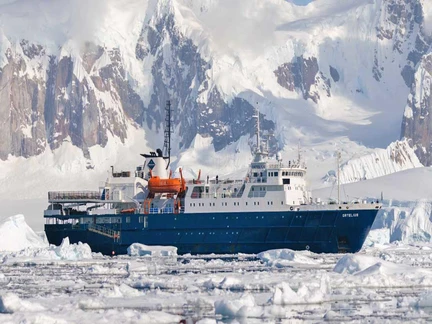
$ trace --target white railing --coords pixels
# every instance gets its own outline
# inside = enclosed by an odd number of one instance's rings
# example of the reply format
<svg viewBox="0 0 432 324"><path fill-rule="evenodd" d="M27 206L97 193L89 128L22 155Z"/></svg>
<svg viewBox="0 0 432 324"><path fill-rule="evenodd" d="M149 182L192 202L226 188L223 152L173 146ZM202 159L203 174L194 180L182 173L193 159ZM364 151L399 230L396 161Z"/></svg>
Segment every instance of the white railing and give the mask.
<svg viewBox="0 0 432 324"><path fill-rule="evenodd" d="M101 194L97 191L59 191L55 192L48 192L48 199L49 201L56 200L86 200L88 199L93 200L97 200L101 199Z"/></svg>

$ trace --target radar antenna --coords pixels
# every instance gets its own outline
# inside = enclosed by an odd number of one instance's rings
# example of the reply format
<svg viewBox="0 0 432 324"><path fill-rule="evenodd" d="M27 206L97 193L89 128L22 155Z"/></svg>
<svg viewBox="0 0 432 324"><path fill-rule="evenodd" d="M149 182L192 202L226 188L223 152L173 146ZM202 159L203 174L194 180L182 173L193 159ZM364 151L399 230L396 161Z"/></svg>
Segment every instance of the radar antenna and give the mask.
<svg viewBox="0 0 432 324"><path fill-rule="evenodd" d="M172 131L171 126L171 105L170 100L167 100L166 105L165 111L166 111L165 121L164 140L164 154L165 158L168 158L168 162L166 168L167 171L168 169L170 164L171 142L171 135Z"/></svg>

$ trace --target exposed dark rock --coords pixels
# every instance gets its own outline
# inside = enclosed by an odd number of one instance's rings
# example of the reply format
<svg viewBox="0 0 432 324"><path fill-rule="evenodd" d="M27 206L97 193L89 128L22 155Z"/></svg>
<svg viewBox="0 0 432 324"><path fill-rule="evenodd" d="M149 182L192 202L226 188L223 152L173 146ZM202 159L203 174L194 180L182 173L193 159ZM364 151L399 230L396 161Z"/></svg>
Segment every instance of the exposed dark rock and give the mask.
<svg viewBox="0 0 432 324"><path fill-rule="evenodd" d="M432 53L423 58L420 64L418 75L422 76L414 79L410 95L408 99L402 124L401 137L411 139L410 143L414 146L417 155L422 163L428 166L432 164L432 120L431 116L432 108L432 97L430 89L430 85L432 81ZM425 89L422 91L418 91L418 89Z"/></svg>
<svg viewBox="0 0 432 324"><path fill-rule="evenodd" d="M44 106L45 88L42 82L28 78L24 73L27 67L24 60L19 54L15 54L9 49L6 54L9 63L0 70L0 119L1 123L0 132L0 159L6 159L9 154L13 155L26 157L43 152L46 135L45 134L45 126L43 120ZM37 55L38 51L38 47L29 47L33 49L27 51L28 55Z"/></svg>
<svg viewBox="0 0 432 324"><path fill-rule="evenodd" d="M340 80L340 76L336 68L335 68L331 66L329 66L330 70L330 74L334 82L338 82Z"/></svg>
<svg viewBox="0 0 432 324"><path fill-rule="evenodd" d="M323 82L328 96L330 96L330 84L327 79L321 72L319 73L319 68L317 60L315 57L304 59L302 55L294 58L292 62L283 64L280 66L274 72L277 78L278 83L283 87L291 91L298 89L302 92L304 99L312 99L316 104L319 99L319 93L311 90L312 85L317 85Z"/></svg>

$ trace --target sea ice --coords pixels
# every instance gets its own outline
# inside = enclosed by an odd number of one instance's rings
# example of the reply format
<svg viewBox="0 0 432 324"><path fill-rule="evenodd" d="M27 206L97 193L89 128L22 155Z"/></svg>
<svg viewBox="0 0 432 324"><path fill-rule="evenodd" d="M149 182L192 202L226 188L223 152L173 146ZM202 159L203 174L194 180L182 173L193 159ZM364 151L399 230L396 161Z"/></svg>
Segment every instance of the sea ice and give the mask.
<svg viewBox="0 0 432 324"><path fill-rule="evenodd" d="M177 254L177 247L169 246L150 246L138 243L135 243L128 247L127 251L129 256L157 256L155 257L162 256L176 256Z"/></svg>
<svg viewBox="0 0 432 324"><path fill-rule="evenodd" d="M306 264L315 265L319 264L323 262L323 258L312 258L311 252L307 251L295 251L288 249L277 249L275 250L271 250L259 253L257 256L259 258L268 266L281 267L289 266L295 264Z"/></svg>

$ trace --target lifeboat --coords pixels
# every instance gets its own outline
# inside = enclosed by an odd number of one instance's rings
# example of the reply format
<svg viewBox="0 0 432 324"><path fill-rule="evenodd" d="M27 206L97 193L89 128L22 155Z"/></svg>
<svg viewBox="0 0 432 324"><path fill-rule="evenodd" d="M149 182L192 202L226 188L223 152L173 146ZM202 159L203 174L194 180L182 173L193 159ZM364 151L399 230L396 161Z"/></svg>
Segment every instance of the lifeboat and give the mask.
<svg viewBox="0 0 432 324"><path fill-rule="evenodd" d="M135 213L135 208L131 208L127 209L124 209L119 212L123 214L126 213Z"/></svg>
<svg viewBox="0 0 432 324"><path fill-rule="evenodd" d="M157 176L151 177L148 182L148 187L150 192L153 193L179 193L181 190L182 186L182 182L180 178L161 179L160 177Z"/></svg>
<svg viewBox="0 0 432 324"><path fill-rule="evenodd" d="M158 176L152 176L151 172L151 177L148 182L148 188L151 193L171 193L176 194L180 192L185 191L185 182L183 177L181 168L179 169L181 177L179 178L161 178ZM171 172L170 175L171 177Z"/></svg>

